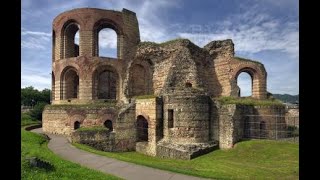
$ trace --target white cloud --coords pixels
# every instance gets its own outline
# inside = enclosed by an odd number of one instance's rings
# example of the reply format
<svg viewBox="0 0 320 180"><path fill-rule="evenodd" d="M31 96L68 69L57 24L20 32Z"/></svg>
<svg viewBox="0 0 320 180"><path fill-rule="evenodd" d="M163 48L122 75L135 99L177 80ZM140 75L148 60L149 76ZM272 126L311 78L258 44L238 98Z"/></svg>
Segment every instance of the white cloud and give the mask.
<svg viewBox="0 0 320 180"><path fill-rule="evenodd" d="M117 35L115 31L111 29L102 29L99 33L99 47L102 48L106 49L107 48L116 49L117 47Z"/></svg>
<svg viewBox="0 0 320 180"><path fill-rule="evenodd" d="M298 19L295 21L289 21L283 22L278 18L274 18L267 14L260 12L257 5L249 8L243 14L235 14L213 24L207 25L190 25L184 29L180 29L176 32L178 36L184 38L188 38L201 47L214 40L232 39L235 45L235 50L244 53L252 54L266 50L278 50L289 54L293 58L298 59L299 55L299 38Z"/></svg>
<svg viewBox="0 0 320 180"><path fill-rule="evenodd" d="M23 28L21 34L22 35L21 42L21 47L24 48L34 49L43 50L48 49L48 46L50 46L51 37L51 33L42 32L34 31L28 31Z"/></svg>
<svg viewBox="0 0 320 180"><path fill-rule="evenodd" d="M21 87L33 86L35 88L39 90L41 90L45 88L51 89L51 76L50 74L45 72L46 71L41 71L41 69L34 69L31 67L23 67L22 70L21 75L22 73L21 80Z"/></svg>

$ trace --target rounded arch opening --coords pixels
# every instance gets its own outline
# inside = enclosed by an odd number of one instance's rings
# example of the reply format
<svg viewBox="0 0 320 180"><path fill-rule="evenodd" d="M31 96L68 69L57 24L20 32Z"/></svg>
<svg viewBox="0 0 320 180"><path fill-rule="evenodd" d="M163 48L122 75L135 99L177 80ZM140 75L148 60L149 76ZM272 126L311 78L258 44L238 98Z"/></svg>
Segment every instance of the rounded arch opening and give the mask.
<svg viewBox="0 0 320 180"><path fill-rule="evenodd" d="M122 34L123 34L121 29L118 24L108 19L102 19L98 21L97 21L94 26L94 32L95 36L94 40L95 48L95 56L103 57L120 58L121 54L120 49L120 42L123 36Z"/></svg>
<svg viewBox="0 0 320 180"><path fill-rule="evenodd" d="M104 123L104 127L105 127L111 131L113 131L113 124L111 120L106 120Z"/></svg>
<svg viewBox="0 0 320 180"><path fill-rule="evenodd" d="M117 35L115 31L113 29L109 28L102 28L98 33L98 51L97 53L99 57L106 57L117 58Z"/></svg>
<svg viewBox="0 0 320 180"><path fill-rule="evenodd" d="M119 90L119 77L117 72L113 67L109 66L102 66L98 68L97 68L93 74L93 99L117 99L118 94Z"/></svg>
<svg viewBox="0 0 320 180"><path fill-rule="evenodd" d="M253 82L253 78L251 74L245 71L244 71L240 73L239 73L237 77L237 86L239 87L238 96L241 97L250 97L252 96Z"/></svg>
<svg viewBox="0 0 320 180"><path fill-rule="evenodd" d="M79 121L75 121L74 124L74 130L81 128L80 127L80 122Z"/></svg>
<svg viewBox="0 0 320 180"><path fill-rule="evenodd" d="M62 32L63 46L63 50L64 58L76 57L79 56L79 44L80 38L79 36L80 28L79 24L75 21L73 20L69 20L71 21L66 22L63 28Z"/></svg>
<svg viewBox="0 0 320 180"><path fill-rule="evenodd" d="M66 67L64 71L62 72L61 77L61 99L71 99L78 98L79 92L79 78L77 70L73 67Z"/></svg>
<svg viewBox="0 0 320 180"><path fill-rule="evenodd" d="M148 141L148 122L146 118L145 120L145 117L141 115L137 116L136 128L137 130L137 142L146 141Z"/></svg>

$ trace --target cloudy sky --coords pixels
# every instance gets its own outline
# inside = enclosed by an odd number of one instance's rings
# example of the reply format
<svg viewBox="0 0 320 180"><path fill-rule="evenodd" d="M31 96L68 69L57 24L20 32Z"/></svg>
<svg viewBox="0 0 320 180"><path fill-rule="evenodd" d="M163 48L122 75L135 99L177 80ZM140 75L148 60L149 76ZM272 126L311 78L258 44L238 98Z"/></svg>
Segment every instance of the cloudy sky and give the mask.
<svg viewBox="0 0 320 180"><path fill-rule="evenodd" d="M139 24L141 41L148 41L161 42L176 38L188 38L196 44L201 47L213 40L221 40L231 38L235 45L236 56L257 60L264 64L268 74L267 88L269 92L283 94L285 93L295 95L299 93L299 4L298 0L204 0L200 1L188 0L85 0L41 0L23 0L21 12L21 61L22 65L21 72L21 87L32 86L40 90L50 88L51 78L51 44L52 21L58 14L74 8L91 7L116 10L120 11L125 8L136 12ZM107 56L114 56L116 42L114 32L105 31L100 34L101 44L101 52L105 52ZM243 96L250 95L251 91L250 81L247 74L243 73L239 77L238 82Z"/></svg>

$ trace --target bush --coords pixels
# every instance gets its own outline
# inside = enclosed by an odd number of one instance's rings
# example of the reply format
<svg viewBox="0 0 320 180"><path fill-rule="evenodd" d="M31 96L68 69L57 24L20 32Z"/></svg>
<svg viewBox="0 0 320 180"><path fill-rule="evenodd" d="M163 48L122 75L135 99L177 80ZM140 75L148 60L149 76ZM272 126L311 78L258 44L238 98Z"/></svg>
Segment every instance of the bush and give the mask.
<svg viewBox="0 0 320 180"><path fill-rule="evenodd" d="M36 104L32 110L30 112L30 116L35 119L40 120L42 120L42 113L45 106L46 105L48 104L45 102L41 102L37 104Z"/></svg>
<svg viewBox="0 0 320 180"><path fill-rule="evenodd" d="M36 119L32 118L30 115L30 113L22 113L21 116L21 126L26 126L34 124L37 124L42 123Z"/></svg>

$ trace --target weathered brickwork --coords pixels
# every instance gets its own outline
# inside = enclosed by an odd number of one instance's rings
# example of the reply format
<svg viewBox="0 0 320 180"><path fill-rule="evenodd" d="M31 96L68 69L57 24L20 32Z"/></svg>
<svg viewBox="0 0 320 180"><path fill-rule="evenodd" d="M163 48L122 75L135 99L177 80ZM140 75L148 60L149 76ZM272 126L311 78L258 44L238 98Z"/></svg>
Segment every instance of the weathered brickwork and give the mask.
<svg viewBox="0 0 320 180"><path fill-rule="evenodd" d="M264 67L261 63L234 57L234 45L232 40L213 41L201 48L186 39L178 39L158 44L150 42L140 42L140 35L137 17L135 13L126 9L118 11L90 8L79 8L62 13L53 20L52 43L52 105L46 107L43 113L43 132L67 135L77 142L84 143L105 151L137 151L148 155L184 159L190 159L209 152L217 147L224 148L230 148L245 135L243 112L254 114L273 114L282 113L277 110L235 106L221 106L213 99L222 96L239 96L239 88L237 84L238 75L242 72L247 72L252 78L252 97L258 99L267 99L266 82L267 74ZM108 27L117 33L117 58L99 57L99 31ZM112 126L112 130L101 134L92 132L88 134L75 130L80 127L105 126L106 121ZM75 35L79 33L79 45L75 44Z"/></svg>

